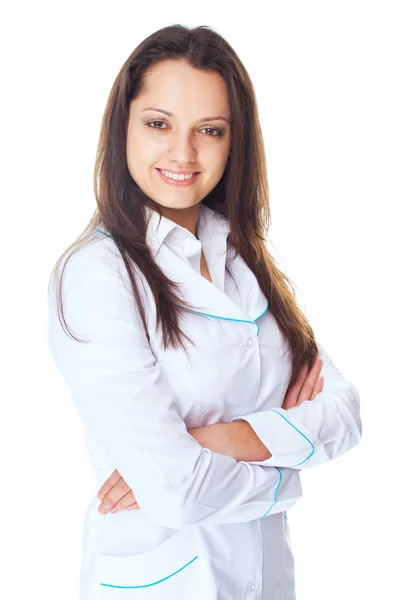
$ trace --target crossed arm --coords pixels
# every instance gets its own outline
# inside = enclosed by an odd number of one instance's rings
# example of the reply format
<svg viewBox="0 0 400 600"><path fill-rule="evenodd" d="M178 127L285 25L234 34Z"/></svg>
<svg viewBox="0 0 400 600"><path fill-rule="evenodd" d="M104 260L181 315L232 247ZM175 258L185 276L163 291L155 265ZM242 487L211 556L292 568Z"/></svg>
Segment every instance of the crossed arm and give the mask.
<svg viewBox="0 0 400 600"><path fill-rule="evenodd" d="M220 454L229 456L234 458L238 461L262 461L271 458L271 452L263 443L255 432L252 426L247 421L234 421L227 423L217 423L197 428L187 430L203 448L207 448Z"/></svg>
<svg viewBox="0 0 400 600"><path fill-rule="evenodd" d="M139 505L149 519L166 527L179 529L189 524L246 522L284 511L293 506L303 495L297 468L315 466L339 456L359 442L361 435L358 392L342 376L323 349L324 368L329 378L327 389L311 402L306 401L287 410L279 407L236 417L229 423L214 424L189 431L176 409L177 399L149 344L138 311L132 309L132 300L127 281L122 280L114 249L101 245L87 247L70 261L64 271L64 315L71 330L79 334L80 343L66 335L57 314L55 280L49 288L48 326L47 330L49 351L68 387L83 424L92 430L122 477L134 492Z"/></svg>

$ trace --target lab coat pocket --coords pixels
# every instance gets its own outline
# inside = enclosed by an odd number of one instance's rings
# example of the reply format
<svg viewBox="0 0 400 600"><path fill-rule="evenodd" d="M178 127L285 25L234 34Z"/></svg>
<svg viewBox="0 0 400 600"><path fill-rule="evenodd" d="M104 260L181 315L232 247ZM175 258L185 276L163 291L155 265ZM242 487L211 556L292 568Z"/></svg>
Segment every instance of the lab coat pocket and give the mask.
<svg viewBox="0 0 400 600"><path fill-rule="evenodd" d="M97 568L99 590L98 595L99 600L152 600L186 598L201 598L200 586L201 578L202 558L197 551L195 538L192 527L186 527L178 531L168 539L149 551L136 555L120 556L100 553L98 557Z"/></svg>

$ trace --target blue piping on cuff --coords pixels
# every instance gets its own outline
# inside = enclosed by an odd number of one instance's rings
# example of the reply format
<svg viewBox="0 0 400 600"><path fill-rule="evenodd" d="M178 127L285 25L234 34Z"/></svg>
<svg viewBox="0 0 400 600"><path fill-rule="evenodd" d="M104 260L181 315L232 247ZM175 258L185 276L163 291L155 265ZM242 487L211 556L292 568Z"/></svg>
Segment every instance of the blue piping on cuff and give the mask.
<svg viewBox="0 0 400 600"><path fill-rule="evenodd" d="M315 451L315 448L311 441L296 427L284 416L279 412L278 411L273 409L268 409L273 412L274 412L279 415L290 425L307 440L307 442L311 445L312 449L311 453L304 460L297 464L293 465L287 468L292 468L300 465L307 461L312 455Z"/></svg>

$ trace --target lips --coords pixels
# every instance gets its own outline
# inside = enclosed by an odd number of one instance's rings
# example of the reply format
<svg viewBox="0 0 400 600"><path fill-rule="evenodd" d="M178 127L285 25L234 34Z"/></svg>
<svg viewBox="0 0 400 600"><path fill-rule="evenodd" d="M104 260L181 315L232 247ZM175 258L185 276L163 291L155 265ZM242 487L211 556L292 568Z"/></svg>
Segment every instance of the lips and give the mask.
<svg viewBox="0 0 400 600"><path fill-rule="evenodd" d="M163 169L157 168L158 172L159 171L165 170L164 171L179 175L183 174L184 175L190 174L194 174L201 173L196 171L192 172L189 171L185 172L181 172L179 173L175 171L171 171L167 169Z"/></svg>
<svg viewBox="0 0 400 600"><path fill-rule="evenodd" d="M191 172L192 177L180 179L178 178L172 178L165 176L160 168L156 168L162 181L169 185L173 187L178 188L188 187L195 184L198 180L198 176L202 172Z"/></svg>

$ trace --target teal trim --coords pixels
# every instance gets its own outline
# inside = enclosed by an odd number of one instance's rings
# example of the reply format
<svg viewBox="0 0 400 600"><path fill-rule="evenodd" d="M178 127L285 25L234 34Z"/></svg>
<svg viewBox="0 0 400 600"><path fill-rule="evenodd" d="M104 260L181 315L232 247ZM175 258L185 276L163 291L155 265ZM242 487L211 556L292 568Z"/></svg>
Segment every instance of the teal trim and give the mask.
<svg viewBox="0 0 400 600"><path fill-rule="evenodd" d="M285 512L284 517L287 521L288 519L288 518Z"/></svg>
<svg viewBox="0 0 400 600"><path fill-rule="evenodd" d="M253 321L247 320L228 318L210 314L197 311L181 306L180 307L193 313L214 318L236 322L244 322L256 325L257 329L257 337L259 334L260 326L255 322L259 319L266 313L269 307L269 303L267 299L267 305L263 312ZM149 584L144 586L114 586L107 584L100 584L103 585L108 585L111 587L147 587L161 582L175 574L193 562L194 559L175 573L160 581L153 584ZM276 488L274 502L267 513L260 518L263 518L268 515L268 514L276 502L276 494L282 479L282 474L278 467L275 467L280 474L280 479ZM96 228L99 232L104 234L112 238L112 236L108 234L97 228Z"/></svg>
<svg viewBox="0 0 400 600"><path fill-rule="evenodd" d="M259 335L259 331L260 327L255 321L259 319L268 311L269 304L267 300L267 305L265 309L254 321L237 319L223 317L197 311L181 306L180 307L193 313L214 318L236 322L243 322L252 324L256 325L257 329L257 336ZM96 230L105 235L113 239L111 235L105 232L98 228Z"/></svg>
<svg viewBox="0 0 400 600"><path fill-rule="evenodd" d="M153 583L137 586L121 586L103 583L100 583L100 585L114 588L129 589L133 589L149 587L160 583L175 575L181 571L195 561L198 557L199 556L195 556L192 560L175 572L168 576L160 580Z"/></svg>
<svg viewBox="0 0 400 600"><path fill-rule="evenodd" d="M96 230L105 235L111 238L112 239L114 239L111 235L105 232L98 228L96 228Z"/></svg>
<svg viewBox="0 0 400 600"><path fill-rule="evenodd" d="M268 301L267 300L267 305L265 309L255 320L256 322L259 319L267 312L269 305Z"/></svg>
<svg viewBox="0 0 400 600"><path fill-rule="evenodd" d="M308 457L299 463L287 468L291 468L296 467L302 464L308 460L312 455L315 452L315 448L311 441L296 427L285 417L279 412L273 409L270 409L271 411L276 413L281 416L284 420L303 436L311 446L312 450Z"/></svg>
<svg viewBox="0 0 400 600"><path fill-rule="evenodd" d="M268 511L261 517L259 518L265 518L269 513L277 501L277 492L282 480L283 476L281 470L277 467L275 466L274 468L279 472L280 476L277 486L275 490L274 497L274 501Z"/></svg>
<svg viewBox="0 0 400 600"><path fill-rule="evenodd" d="M204 316L225 320L236 322L243 322L252 324L256 325L257 329L257 336L259 335L259 331L260 327L255 321L260 318L267 312L268 308L268 303L267 301L267 306L263 313L257 317L254 321L248 320L236 319L223 317L197 311L181 306L181 308L183 308L193 313L198 314L202 316Z"/></svg>

